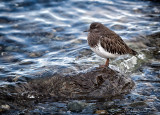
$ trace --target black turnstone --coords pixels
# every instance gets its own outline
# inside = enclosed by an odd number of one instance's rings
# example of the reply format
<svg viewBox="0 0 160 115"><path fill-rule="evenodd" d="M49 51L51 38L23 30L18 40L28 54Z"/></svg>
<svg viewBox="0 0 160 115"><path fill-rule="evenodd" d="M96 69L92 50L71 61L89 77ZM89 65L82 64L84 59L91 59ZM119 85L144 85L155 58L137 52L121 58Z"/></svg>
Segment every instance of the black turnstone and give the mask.
<svg viewBox="0 0 160 115"><path fill-rule="evenodd" d="M95 22L91 24L89 30L88 30L84 32L89 32L88 34L88 38L87 38L89 46L90 46L92 51L93 51L98 55L103 58L105 58L107 59L105 65L102 65L102 67L108 67L109 63L109 58L115 58L121 55L129 54L136 55L137 52L128 47L126 44L119 35L114 32L106 27L102 24L97 22Z"/></svg>

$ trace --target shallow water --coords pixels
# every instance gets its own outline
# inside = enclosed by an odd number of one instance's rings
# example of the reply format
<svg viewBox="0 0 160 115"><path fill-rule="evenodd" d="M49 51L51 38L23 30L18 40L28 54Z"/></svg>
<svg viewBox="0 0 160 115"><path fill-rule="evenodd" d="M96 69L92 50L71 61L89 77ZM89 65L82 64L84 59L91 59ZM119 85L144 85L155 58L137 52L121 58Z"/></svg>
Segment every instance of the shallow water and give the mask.
<svg viewBox="0 0 160 115"><path fill-rule="evenodd" d="M54 66L54 72L61 70L63 68L69 68L75 71L83 69L90 67L94 65L93 63L99 64L101 59L96 56L91 52L86 40L87 34L82 32L89 27L90 23L96 21L103 23L111 29L117 32L122 38L126 39L130 39L134 36L144 35L158 31L160 26L159 19L159 12L160 14L159 6L153 3L145 1L130 1L124 0L118 1L94 1L90 0L86 1L77 1L73 0L67 1L59 0L55 1L27 0L16 1L16 0L9 1L1 1L0 10L0 47L1 55L0 62L1 66L0 68L0 72L1 79L7 77L24 76L34 72L41 71L45 67Z"/></svg>
<svg viewBox="0 0 160 115"><path fill-rule="evenodd" d="M120 1L112 0L84 0L86 1L78 0L44 0L1 0L0 7L0 78L0 85L13 84L19 82L25 82L30 79L41 77L50 76L56 73L66 73L77 72L86 70L91 67L104 63L104 60L93 53L90 49L86 41L87 33L82 32L87 29L92 22L101 22L121 36L125 40L130 40L135 37L149 34L157 32L160 30L160 4L156 2L133 0L118 0ZM132 62L136 64L143 59L148 60L140 49L133 44L130 45L141 53L136 63L131 60L135 57L129 57L122 63L118 61L122 59L112 60L110 67L111 67L117 70L128 72L129 74L133 73L132 78L136 81L137 85L135 89L131 95L137 94L140 91L146 88L146 84L150 88L149 86L157 87L158 89L159 82L150 82L149 80L156 81L159 75L159 71L154 69L153 67L145 66L140 71L134 66L126 67L126 64ZM153 95L157 96L160 91L158 90L152 93ZM148 62L158 61L152 57L151 57ZM139 82L139 80L147 80L149 81ZM137 66L140 67L141 63ZM127 58L125 57L121 59Z"/></svg>

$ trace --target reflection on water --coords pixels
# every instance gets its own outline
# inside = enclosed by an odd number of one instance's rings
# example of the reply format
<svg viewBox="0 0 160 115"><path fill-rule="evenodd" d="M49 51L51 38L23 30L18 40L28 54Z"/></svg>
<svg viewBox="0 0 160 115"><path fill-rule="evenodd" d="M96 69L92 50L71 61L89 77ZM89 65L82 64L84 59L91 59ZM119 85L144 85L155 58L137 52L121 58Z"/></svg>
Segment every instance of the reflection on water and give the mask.
<svg viewBox="0 0 160 115"><path fill-rule="evenodd" d="M0 85L6 84L13 83L19 79L19 82L28 80L36 77L34 73L47 72L49 76L57 72L68 73L87 69L91 67L96 66L103 63L103 59L94 54L89 48L86 40L87 34L82 32L87 29L92 22L100 22L104 24L108 27L116 32L124 39L129 40L136 36L140 36L157 32L160 28L160 5L158 2L154 3L147 1L140 1L136 0L132 1L128 0L100 0L84 0L86 1L78 0L67 0L69 1L61 0L1 0L0 7L0 77ZM125 70L131 72L135 65L128 65L126 68L126 64L131 62L133 57L127 59L122 63L118 62L123 60L124 58L117 60L112 60L111 65L112 68L119 69L118 67L122 67L123 71ZM149 68L148 70L143 69L141 73L135 72L136 75L132 75L134 80L139 80L140 76L146 78L142 75L149 75L144 72L149 72ZM144 89L149 83L140 84L136 87L139 91ZM143 60L147 58L142 56L144 54L140 54L135 64L139 63L139 60ZM137 47L133 44L130 46L135 48ZM136 50L140 51L141 49L137 48ZM114 65L119 65L118 66L112 66ZM150 70L154 73L155 71Z"/></svg>

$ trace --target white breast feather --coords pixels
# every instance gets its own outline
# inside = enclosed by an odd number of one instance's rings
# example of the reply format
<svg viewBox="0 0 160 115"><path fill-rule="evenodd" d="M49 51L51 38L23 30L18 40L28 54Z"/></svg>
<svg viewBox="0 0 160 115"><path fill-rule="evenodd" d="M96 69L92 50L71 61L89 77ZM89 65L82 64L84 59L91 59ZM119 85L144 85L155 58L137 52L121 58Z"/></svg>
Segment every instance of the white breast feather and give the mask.
<svg viewBox="0 0 160 115"><path fill-rule="evenodd" d="M120 56L120 55L116 53L117 54L113 54L106 51L104 49L100 44L99 42L98 44L95 48L91 48L92 52L93 51L98 55L103 58L115 58L119 56Z"/></svg>

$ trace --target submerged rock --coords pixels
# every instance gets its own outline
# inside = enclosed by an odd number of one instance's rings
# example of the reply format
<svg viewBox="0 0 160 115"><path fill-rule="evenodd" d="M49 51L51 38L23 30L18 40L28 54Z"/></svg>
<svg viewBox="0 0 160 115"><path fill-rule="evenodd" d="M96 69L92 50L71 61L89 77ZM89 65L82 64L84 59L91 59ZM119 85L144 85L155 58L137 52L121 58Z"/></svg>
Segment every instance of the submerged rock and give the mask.
<svg viewBox="0 0 160 115"><path fill-rule="evenodd" d="M70 102L67 107L68 109L69 110L73 112L81 112L83 109L84 108L82 104L77 102Z"/></svg>
<svg viewBox="0 0 160 115"><path fill-rule="evenodd" d="M77 74L75 75L68 75L66 76L56 75L52 77L46 79L46 78L37 79L29 82L28 84L23 84L19 85L16 89L17 92L21 95L21 94L26 95L27 99L29 97L40 98L53 97L59 100L64 99L96 99L103 98L107 99L128 93L133 87L134 86L134 82L129 77L125 76L122 74L109 68L95 68L86 72Z"/></svg>
<svg viewBox="0 0 160 115"><path fill-rule="evenodd" d="M140 102L135 102L130 104L129 106L134 107L143 107L148 105L143 101L138 101Z"/></svg>
<svg viewBox="0 0 160 115"><path fill-rule="evenodd" d="M106 110L98 110L97 109L96 114L100 115L104 115L108 114Z"/></svg>

